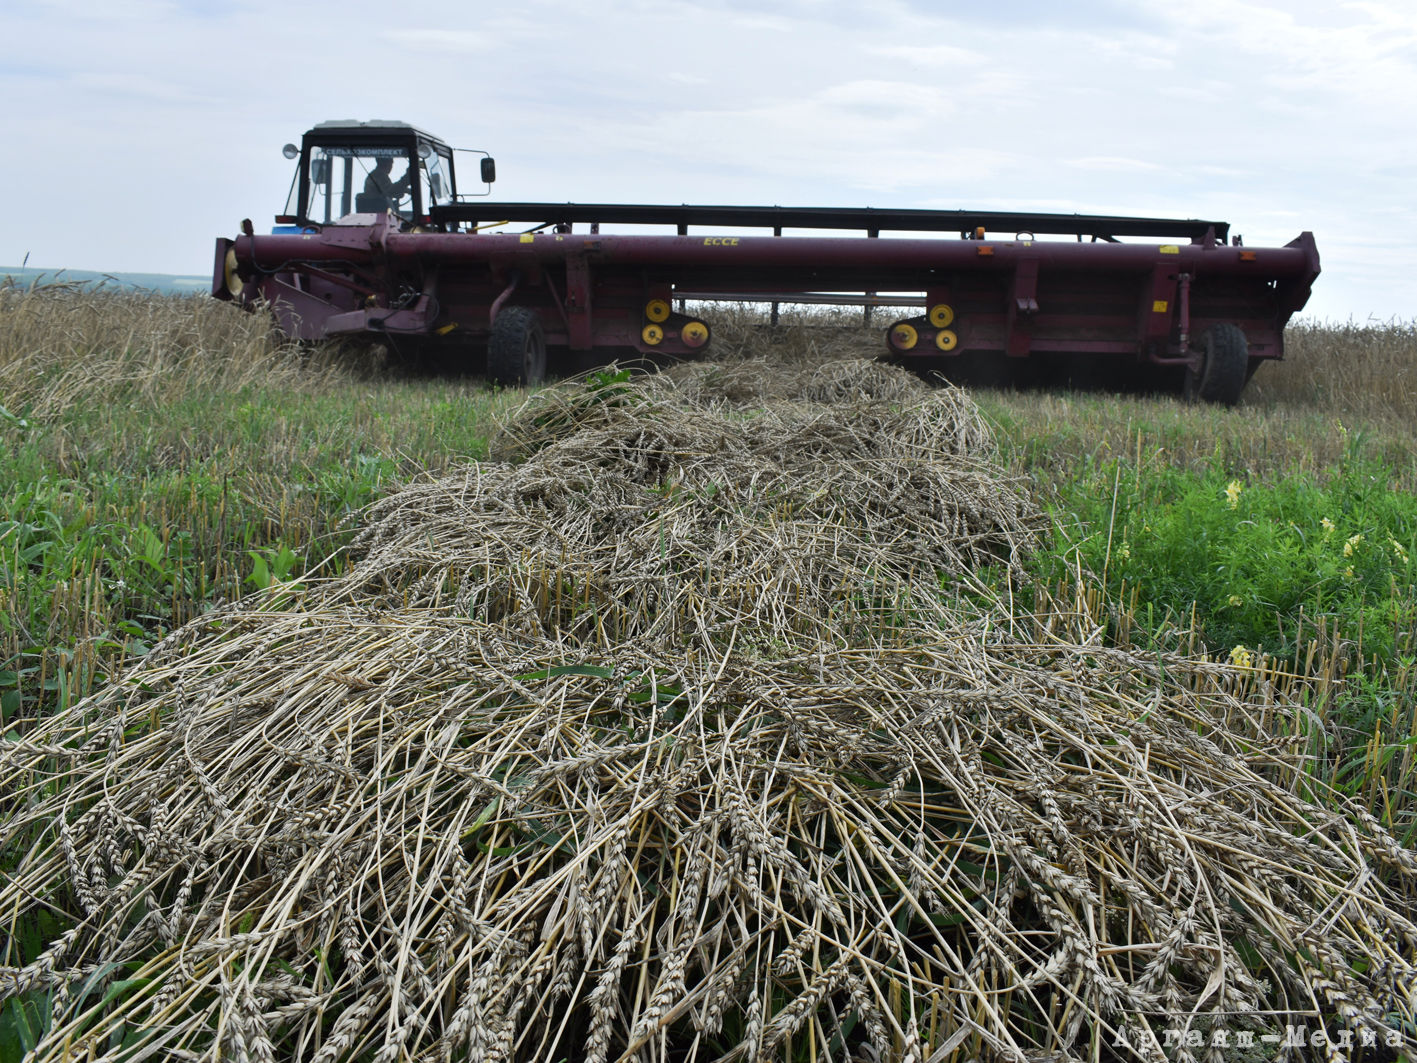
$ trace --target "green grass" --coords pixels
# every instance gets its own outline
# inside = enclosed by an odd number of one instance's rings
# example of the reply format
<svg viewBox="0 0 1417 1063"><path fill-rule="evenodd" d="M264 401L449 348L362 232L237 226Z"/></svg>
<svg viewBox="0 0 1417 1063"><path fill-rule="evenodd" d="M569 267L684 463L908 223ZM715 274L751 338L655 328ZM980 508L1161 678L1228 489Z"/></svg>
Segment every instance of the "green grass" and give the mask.
<svg viewBox="0 0 1417 1063"><path fill-rule="evenodd" d="M1293 658L1318 628L1347 632L1356 658L1388 667L1411 655L1417 595L1411 556L1417 531L1417 496L1387 489L1393 475L1379 462L1357 458L1342 465L1327 483L1302 475L1255 483L1216 465L1198 476L1169 469L1124 478L1120 461L1091 466L1059 487L1059 518L1076 521L1077 548L1087 568L1101 574L1110 593L1164 607L1163 623L1177 624L1177 608L1185 610L1208 645ZM1056 579L1067 559L1055 554L1048 559Z"/></svg>
<svg viewBox="0 0 1417 1063"><path fill-rule="evenodd" d="M1355 657L1386 667L1412 653L1417 576L1410 557L1417 534L1417 498L1407 486L1413 475L1410 455L1402 468L1376 451L1360 433L1334 424L1327 429L1342 449L1332 464L1317 470L1302 452L1298 461L1257 467L1222 453L1176 462L1140 443L1131 453L1084 453L1058 468L1057 449L1047 449L1047 436L1014 433L1013 460L1027 472L1047 471L1050 481L1037 487L1051 503L1063 536L1056 551L1042 562L1046 578L1057 579L1080 564L1100 577L1114 598L1140 601L1162 611L1161 622L1174 627L1183 615L1208 644L1292 657L1319 626L1349 633Z"/></svg>

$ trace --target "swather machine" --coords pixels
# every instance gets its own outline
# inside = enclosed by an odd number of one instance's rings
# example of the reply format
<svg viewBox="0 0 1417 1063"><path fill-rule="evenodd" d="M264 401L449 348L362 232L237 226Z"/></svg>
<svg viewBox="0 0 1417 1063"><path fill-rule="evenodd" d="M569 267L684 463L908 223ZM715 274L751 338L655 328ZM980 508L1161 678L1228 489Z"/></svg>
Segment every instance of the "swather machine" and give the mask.
<svg viewBox="0 0 1417 1063"><path fill-rule="evenodd" d="M213 294L249 306L271 306L286 335L305 340L361 335L453 365L484 357L487 375L502 383L535 383L546 374L549 353L587 366L636 353L657 359L698 355L712 342L710 323L691 311L720 301L779 303L865 305L920 308L886 328L884 352L895 360L937 369L952 379L995 382L1099 380L1110 385L1181 391L1215 402L1233 404L1260 363L1282 357L1284 324L1305 305L1320 267L1313 235L1306 231L1283 247L1245 247L1224 222L1105 216L962 211L496 202L458 194L454 148L404 122L322 122L284 152L299 163L285 211L271 234L257 234L249 220L235 239L217 239ZM496 173L492 158L478 152L485 196ZM603 232L602 226L634 226L632 234Z"/></svg>

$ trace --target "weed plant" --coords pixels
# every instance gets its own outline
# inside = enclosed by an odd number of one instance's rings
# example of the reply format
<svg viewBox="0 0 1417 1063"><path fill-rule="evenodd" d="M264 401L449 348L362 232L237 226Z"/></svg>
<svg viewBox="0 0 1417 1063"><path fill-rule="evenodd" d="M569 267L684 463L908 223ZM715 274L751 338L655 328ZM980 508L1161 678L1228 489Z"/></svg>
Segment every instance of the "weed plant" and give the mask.
<svg viewBox="0 0 1417 1063"><path fill-rule="evenodd" d="M1417 777L1413 773L1417 720L1412 713L1414 641L1417 636L1417 573L1411 559L1417 532L1417 495L1396 488L1387 467L1363 456L1357 443L1352 456L1325 482L1301 475L1250 483L1217 466L1198 475L1166 467L1138 473L1115 460L1099 464L1057 487L1055 513L1072 545L1039 556L1039 575L1065 586L1082 570L1099 584L1109 603L1099 614L1114 644L1179 652L1204 651L1244 668L1274 668L1283 675L1270 677L1309 706L1318 725L1306 733L1311 775L1347 792L1360 794L1409 844L1417 839Z"/></svg>
<svg viewBox="0 0 1417 1063"><path fill-rule="evenodd" d="M1410 557L1417 544L1417 496L1391 487L1394 477L1386 466L1363 457L1356 449L1324 483L1299 475L1268 482L1249 481L1219 466L1197 476L1167 467L1128 477L1118 461L1094 466L1058 488L1059 512L1081 522L1073 527L1078 557L1087 569L1100 574L1116 598L1144 602L1161 611L1157 621L1170 627L1192 623L1207 645L1236 651L1292 658L1320 631L1345 633L1352 657L1373 667L1390 668L1411 657L1417 628L1417 573ZM1053 578L1063 575L1071 559L1065 552L1051 557Z"/></svg>

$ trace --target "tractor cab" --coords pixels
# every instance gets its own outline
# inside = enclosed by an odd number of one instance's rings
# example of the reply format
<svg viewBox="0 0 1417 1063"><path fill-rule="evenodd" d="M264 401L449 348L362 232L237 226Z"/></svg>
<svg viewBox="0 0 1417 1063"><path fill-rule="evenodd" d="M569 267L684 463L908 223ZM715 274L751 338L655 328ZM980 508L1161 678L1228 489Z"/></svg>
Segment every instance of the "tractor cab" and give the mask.
<svg viewBox="0 0 1417 1063"><path fill-rule="evenodd" d="M276 217L276 233L297 232L334 223L348 216L391 213L400 219L401 227L432 226L434 209L457 203L454 150L443 141L406 123L393 121L350 121L321 122L304 135L300 148L288 143L283 150L287 158L299 160L284 213ZM482 178L489 181L494 173L491 158L483 158Z"/></svg>

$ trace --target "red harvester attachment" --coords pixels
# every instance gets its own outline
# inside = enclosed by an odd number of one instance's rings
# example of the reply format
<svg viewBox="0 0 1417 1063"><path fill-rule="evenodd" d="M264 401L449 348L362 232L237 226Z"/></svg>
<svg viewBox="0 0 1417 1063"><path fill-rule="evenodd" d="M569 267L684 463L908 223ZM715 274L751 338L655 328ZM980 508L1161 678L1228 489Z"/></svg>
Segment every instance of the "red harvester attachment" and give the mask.
<svg viewBox="0 0 1417 1063"><path fill-rule="evenodd" d="M886 354L966 380L1080 382L1089 376L1112 385L1184 391L1215 402L1234 403L1260 362L1282 357L1284 325L1306 302L1320 266L1313 236L1306 231L1282 248L1245 248L1224 222L1075 215L916 210L477 202L457 195L453 148L404 123L336 122L319 125L285 153L300 162L286 211L272 235L256 235L248 220L240 237L217 240L213 295L272 308L288 336L312 340L345 335L377 336L396 349L464 363L485 353L488 376L505 383L535 383L545 374L548 348L593 365L634 351L652 357L696 355L710 343L710 324L687 311L704 302L748 301L779 302L861 305L919 306L922 311L885 329ZM672 235L602 233L601 225L661 226ZM863 236L783 235L787 231L857 230ZM491 158L481 158L481 177L489 183L495 175ZM516 224L524 231L491 233L486 228Z"/></svg>

